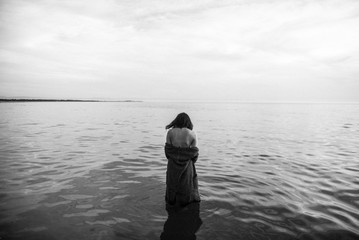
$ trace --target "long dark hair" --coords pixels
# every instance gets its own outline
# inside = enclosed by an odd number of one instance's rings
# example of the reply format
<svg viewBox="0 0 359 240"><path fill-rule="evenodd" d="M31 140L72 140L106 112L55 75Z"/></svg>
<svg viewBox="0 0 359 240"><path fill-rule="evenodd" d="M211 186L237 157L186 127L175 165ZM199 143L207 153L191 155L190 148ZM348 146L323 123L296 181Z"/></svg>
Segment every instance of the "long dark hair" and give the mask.
<svg viewBox="0 0 359 240"><path fill-rule="evenodd" d="M189 116L185 113L184 112L179 114L178 114L176 118L169 124L166 127L166 129L173 128L171 127L178 128L187 128L191 130L193 130L193 125L191 121Z"/></svg>

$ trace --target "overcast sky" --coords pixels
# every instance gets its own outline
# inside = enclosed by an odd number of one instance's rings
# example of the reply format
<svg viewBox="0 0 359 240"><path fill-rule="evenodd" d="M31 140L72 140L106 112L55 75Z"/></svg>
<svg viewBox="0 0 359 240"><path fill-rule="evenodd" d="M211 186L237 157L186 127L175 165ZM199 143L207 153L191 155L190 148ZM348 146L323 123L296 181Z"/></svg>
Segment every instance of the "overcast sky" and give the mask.
<svg viewBox="0 0 359 240"><path fill-rule="evenodd" d="M272 101L359 101L359 1L355 0L222 0L22 0L0 0L0 97L78 98L203 100Z"/></svg>

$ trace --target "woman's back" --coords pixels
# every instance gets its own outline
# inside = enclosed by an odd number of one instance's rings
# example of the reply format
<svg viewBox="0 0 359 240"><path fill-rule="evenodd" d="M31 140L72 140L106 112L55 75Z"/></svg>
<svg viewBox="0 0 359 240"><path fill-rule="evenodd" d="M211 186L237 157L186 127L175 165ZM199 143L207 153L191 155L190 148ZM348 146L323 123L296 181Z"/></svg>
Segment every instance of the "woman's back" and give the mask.
<svg viewBox="0 0 359 240"><path fill-rule="evenodd" d="M198 202L200 199L198 188L198 182L195 163L197 161L199 149L197 147L197 141L195 133L192 131L193 125L189 117L186 113L180 113L171 123L166 126L167 132L165 148L165 154L168 160L167 164L166 179L166 194L165 198L167 203L172 204L178 203L181 205L185 205L191 202Z"/></svg>
<svg viewBox="0 0 359 240"><path fill-rule="evenodd" d="M167 134L166 142L176 147L196 147L197 142L195 133L191 130L187 128L173 128L169 130Z"/></svg>

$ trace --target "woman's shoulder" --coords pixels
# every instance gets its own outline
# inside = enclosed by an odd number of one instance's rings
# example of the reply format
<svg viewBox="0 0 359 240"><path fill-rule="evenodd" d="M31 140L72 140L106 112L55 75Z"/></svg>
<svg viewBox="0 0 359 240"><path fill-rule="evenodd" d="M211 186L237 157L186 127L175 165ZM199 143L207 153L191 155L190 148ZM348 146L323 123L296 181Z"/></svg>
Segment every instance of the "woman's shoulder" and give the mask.
<svg viewBox="0 0 359 240"><path fill-rule="evenodd" d="M184 127L185 128L177 128L173 127L175 128L171 128L167 131L170 132L186 132L191 134L195 134L196 133L192 130Z"/></svg>
<svg viewBox="0 0 359 240"><path fill-rule="evenodd" d="M196 138L196 134L195 131L187 128L186 127L184 131L186 131L186 133L190 136L194 138Z"/></svg>
<svg viewBox="0 0 359 240"><path fill-rule="evenodd" d="M190 134L195 140L197 137L195 131L191 130L190 129Z"/></svg>

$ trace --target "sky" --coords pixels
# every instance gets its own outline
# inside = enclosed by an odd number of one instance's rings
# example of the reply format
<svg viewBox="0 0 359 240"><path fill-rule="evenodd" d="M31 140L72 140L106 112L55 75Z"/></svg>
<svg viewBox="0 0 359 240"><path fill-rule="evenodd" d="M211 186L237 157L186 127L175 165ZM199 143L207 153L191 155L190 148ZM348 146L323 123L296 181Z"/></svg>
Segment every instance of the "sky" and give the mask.
<svg viewBox="0 0 359 240"><path fill-rule="evenodd" d="M359 1L353 0L145 0L0 0L0 97L13 98L20 97L43 98L164 100L233 101L345 102L359 102Z"/></svg>

